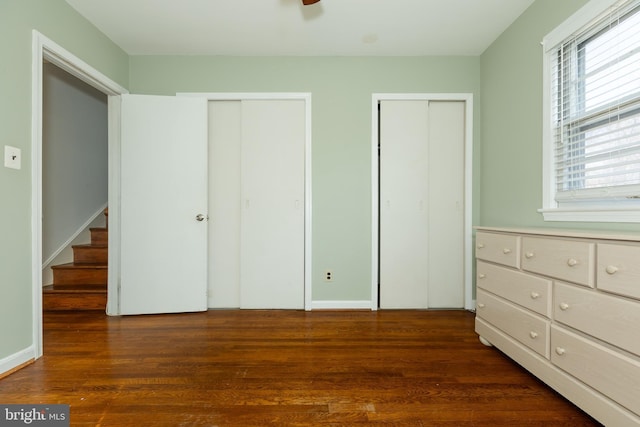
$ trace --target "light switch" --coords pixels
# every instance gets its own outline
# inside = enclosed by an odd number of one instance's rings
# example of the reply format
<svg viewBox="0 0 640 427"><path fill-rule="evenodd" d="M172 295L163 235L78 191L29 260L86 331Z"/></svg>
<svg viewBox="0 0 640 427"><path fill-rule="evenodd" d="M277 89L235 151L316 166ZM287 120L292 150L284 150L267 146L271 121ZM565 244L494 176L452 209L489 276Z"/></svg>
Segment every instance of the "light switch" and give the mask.
<svg viewBox="0 0 640 427"><path fill-rule="evenodd" d="M21 169L21 149L14 147L5 145L4 150L4 166L8 168L17 169Z"/></svg>

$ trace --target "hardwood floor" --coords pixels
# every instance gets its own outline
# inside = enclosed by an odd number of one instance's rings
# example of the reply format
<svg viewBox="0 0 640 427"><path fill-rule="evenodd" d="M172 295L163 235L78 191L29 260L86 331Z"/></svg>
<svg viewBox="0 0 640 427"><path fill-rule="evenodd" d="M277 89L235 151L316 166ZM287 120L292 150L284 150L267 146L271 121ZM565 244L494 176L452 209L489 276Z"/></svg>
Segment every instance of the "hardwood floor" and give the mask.
<svg viewBox="0 0 640 427"><path fill-rule="evenodd" d="M366 426L595 426L599 424L495 349L481 345L473 331L473 314L462 311L311 311L243 311L231 310L177 315L109 317L99 312L50 312L44 314L44 358L0 381L0 403L70 403L72 426Z"/></svg>

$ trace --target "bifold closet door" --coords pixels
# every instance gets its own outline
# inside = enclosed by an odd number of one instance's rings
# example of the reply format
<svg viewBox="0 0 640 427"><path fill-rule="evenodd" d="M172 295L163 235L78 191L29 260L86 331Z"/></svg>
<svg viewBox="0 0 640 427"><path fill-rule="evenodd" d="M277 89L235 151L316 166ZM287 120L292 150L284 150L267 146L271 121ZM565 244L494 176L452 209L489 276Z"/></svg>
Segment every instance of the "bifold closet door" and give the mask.
<svg viewBox="0 0 640 427"><path fill-rule="evenodd" d="M464 125L465 103L455 101L401 100L385 100L380 102L380 131L379 258L380 308L459 308L464 306Z"/></svg>
<svg viewBox="0 0 640 427"><path fill-rule="evenodd" d="M210 101L209 116L210 211L212 215L209 239L210 257L209 268L209 307L216 308L230 307L276 309L304 309L304 226L305 100L243 100L239 101Z"/></svg>

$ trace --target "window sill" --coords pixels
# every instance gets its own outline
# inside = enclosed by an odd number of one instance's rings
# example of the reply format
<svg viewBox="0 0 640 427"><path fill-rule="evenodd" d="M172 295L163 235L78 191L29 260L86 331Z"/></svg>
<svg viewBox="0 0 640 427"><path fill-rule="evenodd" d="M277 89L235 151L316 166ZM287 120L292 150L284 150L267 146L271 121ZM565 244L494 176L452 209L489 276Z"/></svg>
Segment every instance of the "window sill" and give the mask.
<svg viewBox="0 0 640 427"><path fill-rule="evenodd" d="M612 207L614 208L605 207L581 208L569 207L567 208L551 208L539 209L538 212L543 214L544 221L579 222L608 222L631 223L640 223L640 207Z"/></svg>

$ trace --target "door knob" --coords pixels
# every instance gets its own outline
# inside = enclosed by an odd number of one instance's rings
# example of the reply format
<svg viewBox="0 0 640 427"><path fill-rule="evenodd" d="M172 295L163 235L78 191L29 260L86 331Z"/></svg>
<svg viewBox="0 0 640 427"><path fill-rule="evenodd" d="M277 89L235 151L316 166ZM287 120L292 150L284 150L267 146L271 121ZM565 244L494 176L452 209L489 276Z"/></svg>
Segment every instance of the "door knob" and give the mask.
<svg viewBox="0 0 640 427"><path fill-rule="evenodd" d="M200 222L206 219L208 219L208 217L202 214L198 214L197 216L196 214L196 220Z"/></svg>

